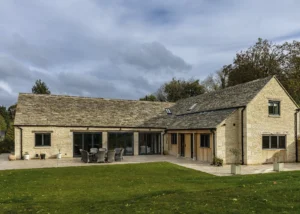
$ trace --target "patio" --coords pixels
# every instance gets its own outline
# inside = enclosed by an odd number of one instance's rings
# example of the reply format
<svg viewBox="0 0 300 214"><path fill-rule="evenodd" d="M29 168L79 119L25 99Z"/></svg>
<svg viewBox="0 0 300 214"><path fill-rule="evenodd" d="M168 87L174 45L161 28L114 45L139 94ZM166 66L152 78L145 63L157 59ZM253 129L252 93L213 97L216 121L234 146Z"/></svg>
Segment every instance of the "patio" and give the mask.
<svg viewBox="0 0 300 214"><path fill-rule="evenodd" d="M8 154L0 154L0 170L19 169L43 168L64 167L80 166L84 166L99 165L97 166L120 164L134 164L139 163L162 162L169 162L181 166L199 171L205 172L211 174L218 176L231 176L230 171L230 165L226 165L222 167L216 167L209 164L184 158L177 158L173 156L167 155L155 155L133 156L124 156L124 160L111 163L85 163L81 162L80 158L47 159L45 160L34 159L27 161L22 160L10 161L8 159ZM262 165L246 165L242 166L242 175L249 174L274 173L272 164L266 164ZM284 171L291 171L300 170L300 163L285 163Z"/></svg>

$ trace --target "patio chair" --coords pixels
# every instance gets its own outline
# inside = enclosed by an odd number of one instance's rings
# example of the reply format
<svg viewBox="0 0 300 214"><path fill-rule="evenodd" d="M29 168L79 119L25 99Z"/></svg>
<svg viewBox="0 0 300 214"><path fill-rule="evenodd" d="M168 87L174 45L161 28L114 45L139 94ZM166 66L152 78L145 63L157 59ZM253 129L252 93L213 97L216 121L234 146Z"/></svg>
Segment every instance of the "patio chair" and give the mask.
<svg viewBox="0 0 300 214"><path fill-rule="evenodd" d="M115 152L113 149L112 151L108 151L108 153L107 162L111 163L115 161Z"/></svg>
<svg viewBox="0 0 300 214"><path fill-rule="evenodd" d="M115 154L115 160L117 161L118 160L122 161L123 159L124 150L125 149L121 148L117 150Z"/></svg>
<svg viewBox="0 0 300 214"><path fill-rule="evenodd" d="M90 153L96 154L98 152L98 148L90 148Z"/></svg>
<svg viewBox="0 0 300 214"><path fill-rule="evenodd" d="M105 156L106 152L104 151L98 151L95 155L95 161L98 163L104 163L105 161Z"/></svg>
<svg viewBox="0 0 300 214"><path fill-rule="evenodd" d="M87 152L88 151L82 150L81 155L82 153L82 161L86 163L90 163L89 153Z"/></svg>
<svg viewBox="0 0 300 214"><path fill-rule="evenodd" d="M102 151L107 152L107 149L105 148L99 148L99 151Z"/></svg>
<svg viewBox="0 0 300 214"><path fill-rule="evenodd" d="M81 156L81 162L82 160L82 153L83 149L79 149Z"/></svg>

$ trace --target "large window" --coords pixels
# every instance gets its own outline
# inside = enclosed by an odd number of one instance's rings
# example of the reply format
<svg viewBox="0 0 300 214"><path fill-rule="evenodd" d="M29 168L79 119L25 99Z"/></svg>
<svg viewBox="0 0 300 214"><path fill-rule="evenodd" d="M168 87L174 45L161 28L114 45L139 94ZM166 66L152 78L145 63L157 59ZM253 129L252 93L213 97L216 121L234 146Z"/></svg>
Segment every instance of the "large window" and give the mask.
<svg viewBox="0 0 300 214"><path fill-rule="evenodd" d="M269 101L269 106L268 104L269 108L269 115L280 115L280 101Z"/></svg>
<svg viewBox="0 0 300 214"><path fill-rule="evenodd" d="M262 148L265 149L285 149L286 147L286 136L284 135L278 135L280 136L274 135L264 135L262 138Z"/></svg>
<svg viewBox="0 0 300 214"><path fill-rule="evenodd" d="M112 150L116 148L124 148L124 155L132 155L134 154L133 149L133 133L125 133L119 132L121 133L108 133L108 146L109 150Z"/></svg>
<svg viewBox="0 0 300 214"><path fill-rule="evenodd" d="M73 137L74 147L74 156L78 156L81 155L80 150L81 149L85 150L89 152L91 148L102 148L102 133L74 133L74 139Z"/></svg>
<svg viewBox="0 0 300 214"><path fill-rule="evenodd" d="M51 146L51 134L49 133L36 133L35 136L35 146Z"/></svg>
<svg viewBox="0 0 300 214"><path fill-rule="evenodd" d="M160 144L161 134L159 133L139 133L139 153L140 155L159 154L161 153L161 142Z"/></svg>
<svg viewBox="0 0 300 214"><path fill-rule="evenodd" d="M201 134L200 137L200 147L206 148L210 148L210 135L208 134Z"/></svg>
<svg viewBox="0 0 300 214"><path fill-rule="evenodd" d="M177 135L178 134L175 133L171 134L171 144L177 144Z"/></svg>

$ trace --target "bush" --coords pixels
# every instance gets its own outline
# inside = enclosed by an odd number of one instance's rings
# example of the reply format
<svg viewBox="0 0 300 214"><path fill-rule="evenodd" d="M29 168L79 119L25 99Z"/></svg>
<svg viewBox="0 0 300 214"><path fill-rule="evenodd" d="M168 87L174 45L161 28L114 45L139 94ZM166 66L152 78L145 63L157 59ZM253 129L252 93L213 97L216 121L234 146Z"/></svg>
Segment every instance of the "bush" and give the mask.
<svg viewBox="0 0 300 214"><path fill-rule="evenodd" d="M213 165L218 166L223 166L223 159L217 158L219 157L214 157L213 160Z"/></svg>
<svg viewBox="0 0 300 214"><path fill-rule="evenodd" d="M5 141L0 142L0 153L9 153L14 151L14 141L9 140L5 139L3 140Z"/></svg>
<svg viewBox="0 0 300 214"><path fill-rule="evenodd" d="M7 129L7 130L5 138L7 140L10 142L14 142L14 127L12 123L11 123Z"/></svg>
<svg viewBox="0 0 300 214"><path fill-rule="evenodd" d="M7 125L4 117L0 114L0 131L6 131L7 129Z"/></svg>

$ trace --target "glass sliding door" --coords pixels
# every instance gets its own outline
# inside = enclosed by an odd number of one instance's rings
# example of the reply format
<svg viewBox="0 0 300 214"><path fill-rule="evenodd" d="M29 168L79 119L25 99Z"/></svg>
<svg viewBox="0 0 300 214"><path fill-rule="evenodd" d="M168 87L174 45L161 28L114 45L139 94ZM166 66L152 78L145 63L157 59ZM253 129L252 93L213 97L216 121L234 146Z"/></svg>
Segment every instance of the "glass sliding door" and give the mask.
<svg viewBox="0 0 300 214"><path fill-rule="evenodd" d="M108 146L109 150L112 150L116 148L124 148L124 155L133 155L133 133L125 132L121 132L119 133L108 133Z"/></svg>
<svg viewBox="0 0 300 214"><path fill-rule="evenodd" d="M73 138L73 146L74 144L73 155L75 156L79 156L81 155L80 150L81 149L85 150L89 152L91 148L102 148L102 133L74 133Z"/></svg>
<svg viewBox="0 0 300 214"><path fill-rule="evenodd" d="M83 135L78 133L74 133L73 138L73 146L74 144L73 155L75 156L79 156L81 155L80 150L81 149L83 149Z"/></svg>
<svg viewBox="0 0 300 214"><path fill-rule="evenodd" d="M161 154L161 134L159 133L139 133L139 154L142 155Z"/></svg>

